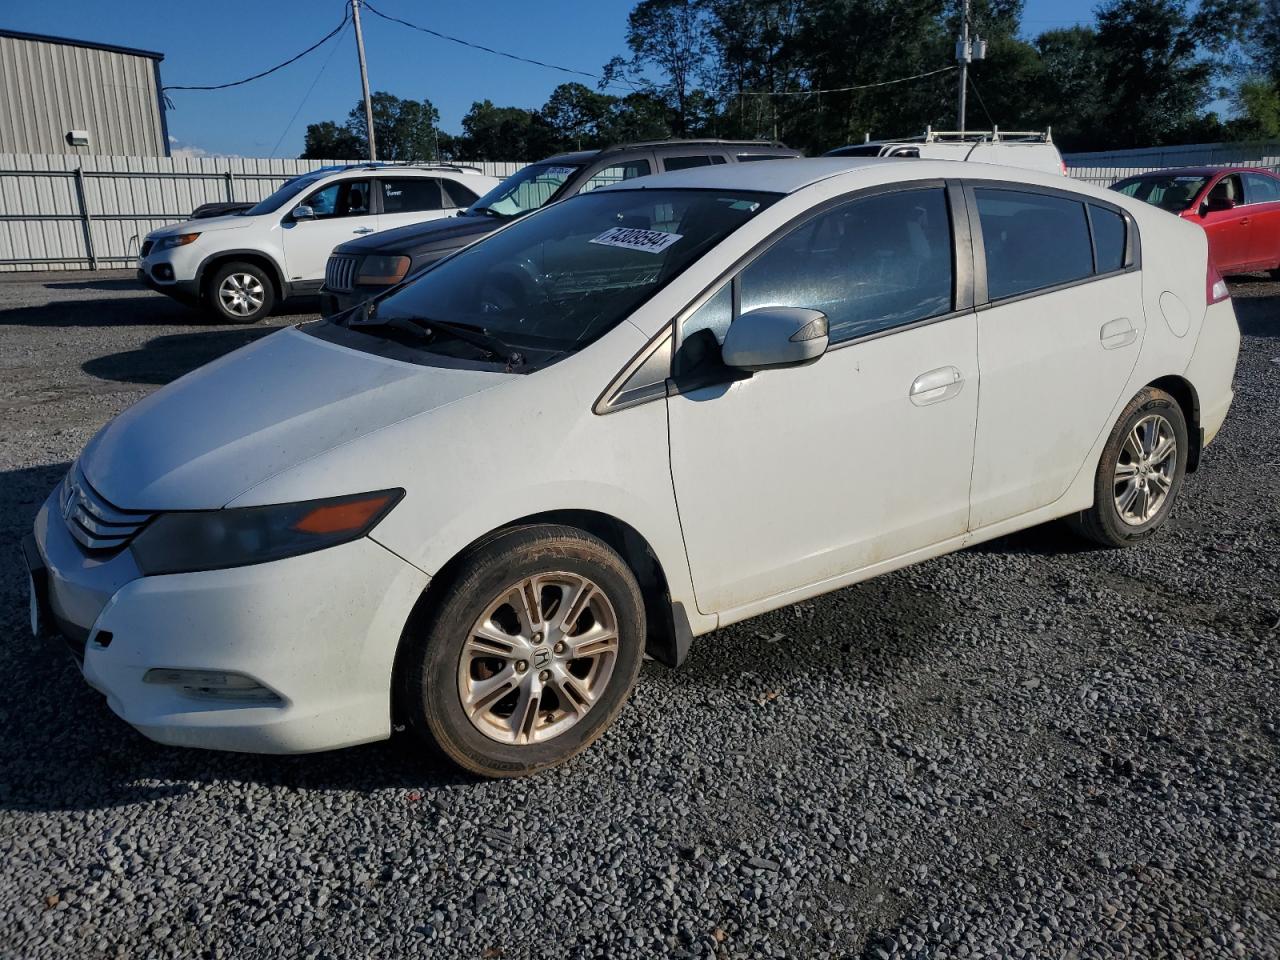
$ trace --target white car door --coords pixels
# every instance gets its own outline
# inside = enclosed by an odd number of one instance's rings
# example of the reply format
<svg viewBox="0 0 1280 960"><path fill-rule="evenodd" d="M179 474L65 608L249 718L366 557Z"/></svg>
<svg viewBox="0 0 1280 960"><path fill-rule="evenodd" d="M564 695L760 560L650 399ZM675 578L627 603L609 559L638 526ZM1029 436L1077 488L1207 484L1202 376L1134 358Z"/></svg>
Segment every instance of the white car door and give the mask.
<svg viewBox="0 0 1280 960"><path fill-rule="evenodd" d="M969 268L955 259L947 192L940 183L847 200L793 228L685 319L672 373L678 392L669 398L672 474L699 610L724 613L832 580L965 534L978 394L975 315L967 308ZM765 305L821 309L829 318L831 346L825 356L807 366L758 372L745 379L729 379L718 349L734 316Z"/></svg>
<svg viewBox="0 0 1280 960"><path fill-rule="evenodd" d="M455 214L457 209L437 178L425 176L418 177L378 178L378 191L381 201L378 224L380 231L438 219Z"/></svg>
<svg viewBox="0 0 1280 960"><path fill-rule="evenodd" d="M1121 210L1069 194L988 186L967 187L972 222L981 228L981 242L975 241L979 356L982 384L974 462L971 527L975 530L1053 503L1066 492L1101 433L1111 429L1113 414L1138 359L1145 328L1133 227Z"/></svg>
<svg viewBox="0 0 1280 960"><path fill-rule="evenodd" d="M349 178L331 182L307 195L298 205L310 209L312 216L300 218L288 215L282 223L282 233L287 272L291 283L318 284L323 280L325 265L333 248L342 243L376 231L380 223L371 206L371 181L367 178Z"/></svg>

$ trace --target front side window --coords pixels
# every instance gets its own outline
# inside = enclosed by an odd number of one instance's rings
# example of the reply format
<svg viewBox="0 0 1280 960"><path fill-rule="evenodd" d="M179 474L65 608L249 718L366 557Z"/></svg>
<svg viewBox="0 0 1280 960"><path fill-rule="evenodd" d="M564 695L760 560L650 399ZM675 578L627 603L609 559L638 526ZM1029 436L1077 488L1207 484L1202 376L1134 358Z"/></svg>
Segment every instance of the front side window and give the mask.
<svg viewBox="0 0 1280 960"><path fill-rule="evenodd" d="M292 178L288 180L267 197L245 211L245 216L254 216L261 215L275 211L327 176L329 172L316 172L310 174Z"/></svg>
<svg viewBox="0 0 1280 960"><path fill-rule="evenodd" d="M1171 212L1179 213L1189 208L1206 184L1208 178L1200 175L1185 175L1153 174L1118 183L1112 188L1123 194Z"/></svg>
<svg viewBox="0 0 1280 960"><path fill-rule="evenodd" d="M601 169L591 176L582 186L579 192L583 193L595 190L601 187L619 183L629 179L650 175L651 167L648 161L643 159L639 159L624 163L612 165Z"/></svg>
<svg viewBox="0 0 1280 960"><path fill-rule="evenodd" d="M1239 175L1231 174L1221 178L1211 187L1207 199L1211 201L1228 201L1236 206L1244 202L1243 189Z"/></svg>
<svg viewBox="0 0 1280 960"><path fill-rule="evenodd" d="M771 306L801 307L819 310L827 315L832 344L945 314L953 305L954 271L951 228L946 195L942 188L899 191L851 201L818 216L783 237L743 271L739 279L740 312Z"/></svg>
<svg viewBox="0 0 1280 960"><path fill-rule="evenodd" d="M390 179L381 180L383 212L391 214L425 211L434 211L442 209L442 196L439 181L429 177Z"/></svg>
<svg viewBox="0 0 1280 960"><path fill-rule="evenodd" d="M519 349L573 353L610 330L703 255L777 199L775 194L740 191L651 189L598 192L576 197L522 220L443 261L376 304L368 323L404 327L395 320L440 321L486 332ZM463 349L456 340L441 340L450 349ZM435 341L425 341L426 349L436 349Z"/></svg>
<svg viewBox="0 0 1280 960"><path fill-rule="evenodd" d="M349 179L336 182L322 188L309 195L303 203L311 208L316 219L326 219L368 215L370 211L370 181L366 179Z"/></svg>
<svg viewBox="0 0 1280 960"><path fill-rule="evenodd" d="M537 209L558 198L567 180L580 169L579 165L550 163L529 165L502 182L470 206L471 210L478 213L506 217L519 216Z"/></svg>
<svg viewBox="0 0 1280 960"><path fill-rule="evenodd" d="M1247 173L1243 175L1245 196L1246 202L1250 204L1273 202L1280 200L1280 181L1265 175Z"/></svg>
<svg viewBox="0 0 1280 960"><path fill-rule="evenodd" d="M1086 278L1093 274L1093 251L1084 203L1062 197L999 189L975 188L975 192L986 260L988 295L991 300L998 300Z"/></svg>

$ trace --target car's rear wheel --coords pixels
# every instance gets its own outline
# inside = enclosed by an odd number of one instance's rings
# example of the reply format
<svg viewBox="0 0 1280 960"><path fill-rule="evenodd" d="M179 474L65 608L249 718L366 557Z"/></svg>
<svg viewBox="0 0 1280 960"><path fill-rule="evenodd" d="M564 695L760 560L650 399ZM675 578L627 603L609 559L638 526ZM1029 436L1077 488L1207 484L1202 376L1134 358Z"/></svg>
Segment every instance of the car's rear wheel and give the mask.
<svg viewBox="0 0 1280 960"><path fill-rule="evenodd" d="M254 264L245 262L231 262L216 269L208 282L205 297L207 305L216 316L225 321L235 323L253 323L268 315L274 307L275 295L272 280L262 268Z"/></svg>
<svg viewBox="0 0 1280 960"><path fill-rule="evenodd" d="M420 624L411 628L401 665L401 705L412 730L437 745L450 759L471 772L492 777L526 775L561 763L585 749L607 729L630 693L643 658L645 627L643 599L637 582L622 558L600 539L570 527L541 525L515 528L487 539L462 559L443 596Z"/></svg>
<svg viewBox="0 0 1280 960"><path fill-rule="evenodd" d="M1094 506L1073 518L1073 526L1083 535L1105 546L1116 547L1128 546L1150 537L1168 518L1183 482L1189 451L1188 430L1185 418L1177 400L1163 391L1149 387L1143 389L1125 408L1103 450L1095 480Z"/></svg>

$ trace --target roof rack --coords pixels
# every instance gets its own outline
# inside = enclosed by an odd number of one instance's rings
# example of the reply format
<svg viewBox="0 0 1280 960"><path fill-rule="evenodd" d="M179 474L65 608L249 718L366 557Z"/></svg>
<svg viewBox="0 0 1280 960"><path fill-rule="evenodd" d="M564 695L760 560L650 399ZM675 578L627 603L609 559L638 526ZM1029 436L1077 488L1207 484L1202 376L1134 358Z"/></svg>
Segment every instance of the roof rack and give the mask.
<svg viewBox="0 0 1280 960"><path fill-rule="evenodd" d="M938 142L1009 142L1052 143L1051 128L1047 128L1043 131L1002 131L994 124L992 130L958 131L934 131L931 126L926 128L925 134L916 138L908 138L913 142L933 143Z"/></svg>
<svg viewBox="0 0 1280 960"><path fill-rule="evenodd" d="M358 163L322 167L313 172L343 172L353 170L377 170L393 167L430 170L445 170L468 173L483 173L483 169L476 165L447 162L391 161L366 161Z"/></svg>
<svg viewBox="0 0 1280 960"><path fill-rule="evenodd" d="M603 149L608 150L620 150L641 147L672 146L720 146L741 147L750 146L789 149L786 144L780 141L760 140L736 140L713 138L665 138L613 144Z"/></svg>

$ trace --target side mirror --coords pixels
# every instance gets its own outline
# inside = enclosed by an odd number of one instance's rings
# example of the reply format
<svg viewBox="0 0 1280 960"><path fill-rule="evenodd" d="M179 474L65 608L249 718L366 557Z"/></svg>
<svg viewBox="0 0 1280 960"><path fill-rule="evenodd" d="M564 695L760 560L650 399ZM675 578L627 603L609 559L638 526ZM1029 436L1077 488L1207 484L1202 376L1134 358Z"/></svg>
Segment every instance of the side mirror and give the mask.
<svg viewBox="0 0 1280 960"><path fill-rule="evenodd" d="M752 310L736 318L730 326L722 347L722 359L726 366L746 371L753 371L806 364L815 361L824 354L828 346L828 319L822 312L810 309L779 307L769 307Z"/></svg>
<svg viewBox="0 0 1280 960"><path fill-rule="evenodd" d="M1223 196L1210 196L1201 204L1201 214L1202 216L1212 212L1222 212L1231 210L1236 206L1235 202L1230 198Z"/></svg>
<svg viewBox="0 0 1280 960"><path fill-rule="evenodd" d="M304 204L300 204L291 211L291 218L296 221L305 220L311 220L315 219L315 212L311 206Z"/></svg>

